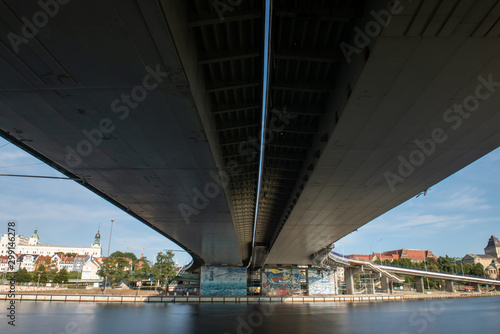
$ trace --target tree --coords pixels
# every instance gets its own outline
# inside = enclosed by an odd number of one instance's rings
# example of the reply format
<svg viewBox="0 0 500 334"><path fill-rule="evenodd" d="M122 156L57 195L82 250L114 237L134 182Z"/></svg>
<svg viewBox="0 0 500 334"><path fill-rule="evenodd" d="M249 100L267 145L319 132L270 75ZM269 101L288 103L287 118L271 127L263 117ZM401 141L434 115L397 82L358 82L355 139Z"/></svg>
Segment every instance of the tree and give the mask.
<svg viewBox="0 0 500 334"><path fill-rule="evenodd" d="M146 256L141 258L141 259L137 260L137 263L134 269L134 274L136 278L136 280L139 280L146 277L150 277L152 268L151 267L151 262L147 260Z"/></svg>
<svg viewBox="0 0 500 334"><path fill-rule="evenodd" d="M453 261L455 260L447 255L444 257L440 256L438 259L438 266L440 271L454 273L456 269L456 265Z"/></svg>
<svg viewBox="0 0 500 334"><path fill-rule="evenodd" d="M38 283L38 278L40 283L47 283L49 278L48 273L46 267L42 264L40 264L37 269L37 270L32 273L32 282L37 283ZM40 279L39 276L38 276L40 273Z"/></svg>
<svg viewBox="0 0 500 334"><path fill-rule="evenodd" d="M476 265L473 265L470 271L471 276L472 275L479 276L484 276L484 268L482 264L478 263L474 264Z"/></svg>
<svg viewBox="0 0 500 334"><path fill-rule="evenodd" d="M77 255L77 253L66 253L65 256L70 257L76 257Z"/></svg>
<svg viewBox="0 0 500 334"><path fill-rule="evenodd" d="M108 281L112 284L115 284L121 282L126 279L129 275L131 270L131 266L125 258L121 257L114 257L110 256L104 260L100 270L98 271L98 275L102 277L108 277Z"/></svg>
<svg viewBox="0 0 500 334"><path fill-rule="evenodd" d="M21 268L23 269L18 270L15 276L15 280L18 282L23 283L30 282L32 278L32 276L25 268Z"/></svg>
<svg viewBox="0 0 500 334"><path fill-rule="evenodd" d="M63 268L56 274L54 278L54 282L57 283L68 282L69 276L69 275L66 269L64 268Z"/></svg>
<svg viewBox="0 0 500 334"><path fill-rule="evenodd" d="M151 272L153 279L163 285L164 284L168 287L168 283L174 279L176 275L175 266L175 262L173 261L174 253L168 250L164 255L161 251L157 256L156 262L151 269Z"/></svg>
<svg viewBox="0 0 500 334"><path fill-rule="evenodd" d="M136 261L138 260L135 254L131 252L125 252L124 254L123 252L123 257L131 259L131 260Z"/></svg>

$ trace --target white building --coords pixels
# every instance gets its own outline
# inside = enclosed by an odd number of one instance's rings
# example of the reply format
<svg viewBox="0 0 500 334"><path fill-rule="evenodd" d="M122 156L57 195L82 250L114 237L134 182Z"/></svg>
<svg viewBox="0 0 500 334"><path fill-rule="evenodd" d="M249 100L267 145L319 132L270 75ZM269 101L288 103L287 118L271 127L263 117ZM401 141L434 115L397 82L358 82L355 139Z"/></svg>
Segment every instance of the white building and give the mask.
<svg viewBox="0 0 500 334"><path fill-rule="evenodd" d="M100 241L100 233L98 232L95 237L94 243L89 247L59 246L42 245L39 239L38 230L36 229L29 239L21 235L15 237L15 254L24 254L37 255L52 256L55 254L60 252L65 253L75 253L79 255L98 257L102 257L102 247ZM8 234L4 234L0 240L0 256L8 255Z"/></svg>
<svg viewBox="0 0 500 334"><path fill-rule="evenodd" d="M101 279L101 277L97 275L97 273L100 269L100 265L98 263L95 259L91 258L83 265L82 274L81 279L84 280Z"/></svg>
<svg viewBox="0 0 500 334"><path fill-rule="evenodd" d="M8 260L8 256L7 256L3 255L5 256L0 256L0 273L8 272L9 270Z"/></svg>
<svg viewBox="0 0 500 334"><path fill-rule="evenodd" d="M32 272L34 269L34 265L38 255L21 255L17 258L16 262L16 266L15 264L16 271L23 268L27 270L28 272Z"/></svg>

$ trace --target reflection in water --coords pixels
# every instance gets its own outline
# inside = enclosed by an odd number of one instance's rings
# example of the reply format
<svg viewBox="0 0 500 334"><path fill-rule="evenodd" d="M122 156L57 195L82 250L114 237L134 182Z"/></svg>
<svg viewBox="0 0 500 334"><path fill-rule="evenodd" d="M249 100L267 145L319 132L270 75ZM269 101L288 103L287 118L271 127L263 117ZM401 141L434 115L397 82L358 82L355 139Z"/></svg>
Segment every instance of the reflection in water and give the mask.
<svg viewBox="0 0 500 334"><path fill-rule="evenodd" d="M216 333L224 334L279 333L418 333L496 333L500 327L500 297L483 298L451 299L421 301L362 303L275 304L111 304L48 302L16 302L16 327L9 326L4 315L0 321L0 333L80 334L95 333L199 333L207 334ZM8 302L0 302L1 309L6 310Z"/></svg>

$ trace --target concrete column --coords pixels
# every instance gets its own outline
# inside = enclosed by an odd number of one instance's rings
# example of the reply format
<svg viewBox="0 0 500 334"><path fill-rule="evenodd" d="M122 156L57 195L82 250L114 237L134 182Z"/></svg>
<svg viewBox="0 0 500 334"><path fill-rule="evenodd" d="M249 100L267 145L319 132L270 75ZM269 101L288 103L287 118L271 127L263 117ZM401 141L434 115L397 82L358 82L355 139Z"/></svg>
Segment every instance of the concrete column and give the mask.
<svg viewBox="0 0 500 334"><path fill-rule="evenodd" d="M391 281L386 277L381 277L381 285L382 289L384 292L392 294L393 292L393 282Z"/></svg>
<svg viewBox="0 0 500 334"><path fill-rule="evenodd" d="M354 272L353 268L345 268L344 274L345 278L346 290L346 294L352 295L353 293L354 295L354 277L353 279Z"/></svg>
<svg viewBox="0 0 500 334"><path fill-rule="evenodd" d="M420 293L424 293L425 290L424 285L424 278L420 276L415 276L416 290Z"/></svg>
<svg viewBox="0 0 500 334"><path fill-rule="evenodd" d="M452 293L456 292L454 285L454 281L448 280L446 280L445 283L445 290L448 292L454 292Z"/></svg>
<svg viewBox="0 0 500 334"><path fill-rule="evenodd" d="M481 292L480 285L479 283L473 283L472 286L474 287L475 291L480 292Z"/></svg>
<svg viewBox="0 0 500 334"><path fill-rule="evenodd" d="M487 293L489 290L489 285L485 285L485 289Z"/></svg>
<svg viewBox="0 0 500 334"><path fill-rule="evenodd" d="M367 284L366 289L367 287L367 294L375 294L375 289L374 280L373 276L372 276Z"/></svg>

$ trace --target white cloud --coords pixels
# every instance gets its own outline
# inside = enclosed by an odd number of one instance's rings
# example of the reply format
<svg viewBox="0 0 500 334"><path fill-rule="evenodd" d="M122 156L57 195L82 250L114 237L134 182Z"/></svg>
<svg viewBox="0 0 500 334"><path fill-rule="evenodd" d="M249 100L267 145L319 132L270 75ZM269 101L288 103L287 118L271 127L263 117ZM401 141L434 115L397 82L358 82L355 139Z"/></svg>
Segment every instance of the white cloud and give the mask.
<svg viewBox="0 0 500 334"><path fill-rule="evenodd" d="M445 200L436 202L434 206L443 209L457 209L461 211L466 210L483 210L490 209L493 207L488 204L488 200L485 198L486 192L471 187L467 187L459 192L454 193Z"/></svg>

